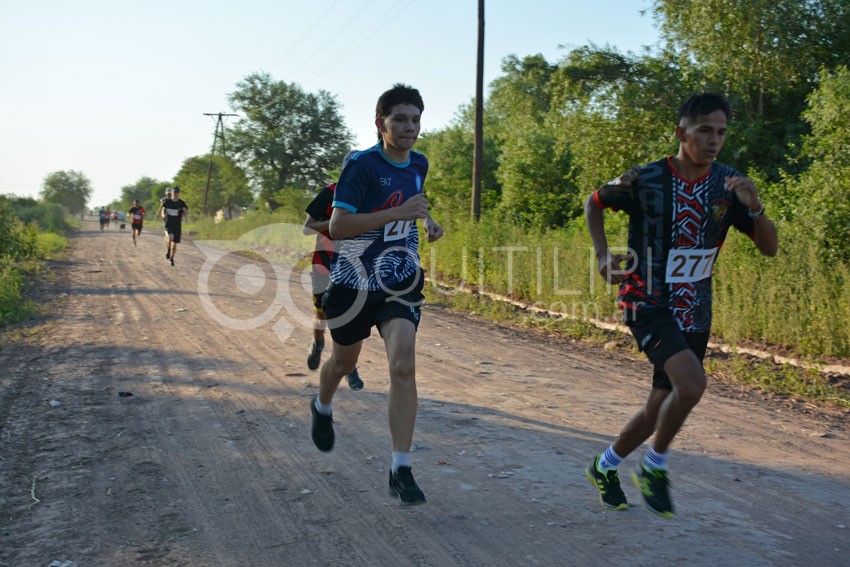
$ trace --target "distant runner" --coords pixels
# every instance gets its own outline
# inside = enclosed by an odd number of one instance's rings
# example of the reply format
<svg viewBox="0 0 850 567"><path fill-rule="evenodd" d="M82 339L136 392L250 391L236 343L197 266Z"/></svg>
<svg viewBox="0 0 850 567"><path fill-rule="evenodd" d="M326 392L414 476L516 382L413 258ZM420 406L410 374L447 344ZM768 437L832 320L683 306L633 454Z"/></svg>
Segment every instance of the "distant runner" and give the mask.
<svg viewBox="0 0 850 567"><path fill-rule="evenodd" d="M128 210L128 215L131 220L132 234L134 246L137 246L137 235L140 235L142 231L143 220L146 213L145 209L140 205L138 200L134 200L133 205L135 205Z"/></svg>
<svg viewBox="0 0 850 567"><path fill-rule="evenodd" d="M165 199L160 206L160 210L165 219L165 230L167 234L167 241L165 257L169 260L171 265L175 266L174 259L176 254L177 244L181 242L182 222L188 215L188 206L180 197L180 188L176 186L171 191L172 195L172 199Z"/></svg>

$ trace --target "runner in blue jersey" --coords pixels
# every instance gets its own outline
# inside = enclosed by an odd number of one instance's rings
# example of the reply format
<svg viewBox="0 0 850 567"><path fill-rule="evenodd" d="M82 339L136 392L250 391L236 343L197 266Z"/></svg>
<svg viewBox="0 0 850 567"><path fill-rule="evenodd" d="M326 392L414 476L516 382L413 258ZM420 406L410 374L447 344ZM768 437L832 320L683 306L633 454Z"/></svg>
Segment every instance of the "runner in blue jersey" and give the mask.
<svg viewBox="0 0 850 567"><path fill-rule="evenodd" d="M415 341L423 297L424 275L419 265L417 220L421 219L428 241L442 237L443 229L430 217L423 189L429 163L423 155L412 150L420 131L420 120L424 106L418 90L399 83L381 95L377 103L375 120L379 141L375 147L355 154L343 170L336 186L329 229L330 235L337 243L337 252L323 306L333 341L332 354L321 367L319 393L311 403L313 422L311 435L315 445L322 451L331 451L335 438L332 417L332 400L341 379L356 367L363 341L375 325L384 340L390 375L388 409L392 448L392 463L389 479L389 493L406 505L425 503L425 497L413 477L409 454L412 443L417 407L415 372Z"/></svg>
<svg viewBox="0 0 850 567"><path fill-rule="evenodd" d="M654 365L651 393L644 406L623 429L617 439L587 467L586 476L598 490L603 507L624 511L629 506L619 483L617 465L655 433L652 444L632 477L647 509L665 518L674 516L668 485L667 466L669 446L707 387L702 363L709 339L711 320L711 278L714 262L731 226L749 236L759 251L768 256L775 256L779 244L775 227L766 216L754 182L731 167L714 161L725 141L730 110L729 102L721 96L705 93L691 97L681 106L676 134L679 141L679 154L640 167L636 166L592 194L585 203L585 215L596 254L600 274L610 283L620 283L619 305L638 346ZM610 254L605 233L603 209L622 210L629 215L629 255ZM622 261L627 261L627 270L619 268Z"/></svg>

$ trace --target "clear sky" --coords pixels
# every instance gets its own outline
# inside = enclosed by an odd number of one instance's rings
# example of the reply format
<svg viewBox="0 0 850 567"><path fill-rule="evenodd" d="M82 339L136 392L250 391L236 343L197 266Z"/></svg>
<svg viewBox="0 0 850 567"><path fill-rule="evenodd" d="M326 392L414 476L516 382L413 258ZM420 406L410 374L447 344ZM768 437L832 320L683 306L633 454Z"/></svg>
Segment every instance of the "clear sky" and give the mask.
<svg viewBox="0 0 850 567"><path fill-rule="evenodd" d="M450 123L459 107L474 97L477 31L477 0L467 0L0 0L0 193L37 196L46 174L59 170L81 171L93 182L92 207L120 198L120 188L146 176L169 182L187 157L208 153L212 143L215 121L203 113L230 112L226 97L247 74L266 71L275 79L298 84L307 91L327 90L339 99L347 125L357 138L357 148L374 144L373 112L378 94L400 81L420 89L424 99L423 130L436 130ZM500 61L509 54L523 56L541 53L554 64L570 49L592 42L636 53L659 40L650 14L650 0L524 0L485 0L485 86L500 75Z"/></svg>

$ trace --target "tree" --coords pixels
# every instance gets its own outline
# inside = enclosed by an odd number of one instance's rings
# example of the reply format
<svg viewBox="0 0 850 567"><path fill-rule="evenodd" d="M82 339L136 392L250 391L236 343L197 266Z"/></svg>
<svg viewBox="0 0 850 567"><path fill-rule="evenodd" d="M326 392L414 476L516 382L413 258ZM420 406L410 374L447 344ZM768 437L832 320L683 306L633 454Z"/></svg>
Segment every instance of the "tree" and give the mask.
<svg viewBox="0 0 850 567"><path fill-rule="evenodd" d="M693 69L683 72L682 63L675 55L668 52L657 55L626 55L610 49L590 45L571 51L560 61L551 81L552 101L548 123L559 145L572 153L571 175L580 190L579 201L572 204L579 207L585 196L596 187L638 163L644 163L676 150L674 131L677 108L688 94L705 87L700 74Z"/></svg>
<svg viewBox="0 0 850 567"><path fill-rule="evenodd" d="M92 192L91 183L83 173L71 170L52 172L46 176L40 194L45 202L61 204L72 214L78 214L87 210L87 204Z"/></svg>
<svg viewBox="0 0 850 567"><path fill-rule="evenodd" d="M809 107L804 113L804 119L811 125L812 133L804 138L802 157L812 162L810 168L793 183L796 187L786 192L795 196L794 205L799 208L801 222L809 224L809 233L815 235L829 258L850 261L850 185L846 182L850 174L850 70L846 67L840 67L833 73L824 73L820 87L809 96Z"/></svg>
<svg viewBox="0 0 850 567"><path fill-rule="evenodd" d="M446 212L465 211L469 208L469 188L473 170L474 122L474 108L470 104L462 107L450 125L441 130L422 135L417 143L417 150L425 154L429 161L429 169L425 187L428 198L434 207ZM493 140L489 135L485 135L483 153L484 165L482 175L481 209L486 212L499 204L501 188L495 175L498 165L498 150ZM465 212L460 218L467 218Z"/></svg>
<svg viewBox="0 0 850 567"><path fill-rule="evenodd" d="M309 194L329 181L327 172L339 166L344 156L352 147L353 137L344 123L337 99L327 92L307 93L296 84L273 80L268 73L253 73L237 84L237 89L227 96L233 110L244 115L232 128L228 138L229 146L235 153L237 162L245 168L261 200L274 205L277 194L285 190Z"/></svg>
<svg viewBox="0 0 850 567"><path fill-rule="evenodd" d="M125 211L132 207L133 201L138 200L147 209L150 204L152 193L165 185L164 183L149 177L143 176L133 184L122 187L119 209ZM158 191L161 196L162 191Z"/></svg>
<svg viewBox="0 0 850 567"><path fill-rule="evenodd" d="M556 67L548 63L541 54L520 59L512 55L503 60L502 69L506 74L492 82L490 98L487 105L487 127L499 149L499 164L497 173L502 189L501 209L508 216L522 222L533 222L548 226L561 225L572 216L572 204L578 189L569 177L571 158L569 150L556 144L555 132L546 124L552 101L550 83Z"/></svg>
<svg viewBox="0 0 850 567"><path fill-rule="evenodd" d="M740 156L775 179L784 161L786 148L798 142L807 129L800 117L806 103L806 97L817 84L818 70L822 66L830 69L850 58L850 5L844 0L716 0L657 0L654 4L654 13L660 29L670 48L684 53L708 76L714 77L722 92L730 97L736 117L735 138L741 145Z"/></svg>
<svg viewBox="0 0 850 567"><path fill-rule="evenodd" d="M222 156L212 156L207 155L191 157L185 160L175 179L175 184L181 188L181 197L197 213L201 212L207 185L207 179L209 171L209 193L207 197L207 210L213 212L221 208L234 206L241 207L251 204L253 198L245 172L230 159ZM212 169L210 172L210 160L212 160Z"/></svg>

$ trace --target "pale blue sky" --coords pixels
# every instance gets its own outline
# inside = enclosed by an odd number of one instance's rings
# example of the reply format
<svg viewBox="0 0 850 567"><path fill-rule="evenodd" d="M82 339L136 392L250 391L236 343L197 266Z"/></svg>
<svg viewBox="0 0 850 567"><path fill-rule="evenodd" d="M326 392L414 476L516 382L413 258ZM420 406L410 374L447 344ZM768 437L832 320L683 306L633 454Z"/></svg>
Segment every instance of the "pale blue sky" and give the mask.
<svg viewBox="0 0 850 567"><path fill-rule="evenodd" d="M45 175L58 169L83 171L93 184L92 207L120 197L120 188L144 176L170 181L186 158L210 151L215 121L202 113L229 112L226 96L245 75L266 70L277 80L297 83L307 91L328 90L341 101L343 114L360 147L374 144L373 115L377 95L397 81L417 86L424 98L423 130L443 128L474 95L477 30L477 0L245 0L235 1L137 0L0 0L0 193L37 196ZM659 40L651 16L639 13L650 8L650 0L598 0L589 3L570 0L486 0L485 85L500 75L500 62L507 54L522 56L541 53L553 64L567 52L563 49L593 43L635 53Z"/></svg>

